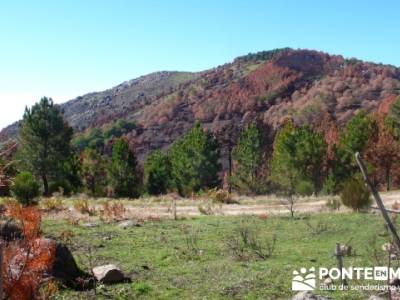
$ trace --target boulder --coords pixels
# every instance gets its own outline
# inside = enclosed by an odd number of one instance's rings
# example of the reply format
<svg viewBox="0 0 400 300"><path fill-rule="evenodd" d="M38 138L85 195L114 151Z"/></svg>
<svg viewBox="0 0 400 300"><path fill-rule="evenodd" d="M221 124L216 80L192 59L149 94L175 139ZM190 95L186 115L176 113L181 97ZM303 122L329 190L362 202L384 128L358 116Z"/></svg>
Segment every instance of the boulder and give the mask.
<svg viewBox="0 0 400 300"><path fill-rule="evenodd" d="M383 300L385 299L378 296L372 295L367 299L370 300Z"/></svg>
<svg viewBox="0 0 400 300"><path fill-rule="evenodd" d="M54 259L50 265L46 265L43 270L47 277L51 277L60 282L65 286L74 289L80 290L93 288L94 284L94 281L92 276L79 269L71 253L67 247L50 238L39 238L34 240L34 245L30 254L30 258L46 256L47 258L50 249L54 250ZM21 272L21 267L26 259L27 253L27 248L20 247L21 252L19 252L10 259L9 266L10 271L18 277ZM16 240L14 246L19 247L21 244Z"/></svg>
<svg viewBox="0 0 400 300"><path fill-rule="evenodd" d="M334 284L334 281L329 277L328 277L324 279L323 283L324 285L329 286Z"/></svg>
<svg viewBox="0 0 400 300"><path fill-rule="evenodd" d="M133 220L126 220L128 221L123 221L119 223L118 222L118 227L125 229L132 227L140 227L140 224L139 224Z"/></svg>
<svg viewBox="0 0 400 300"><path fill-rule="evenodd" d="M62 244L56 243L55 260L53 264L51 275L66 286L75 289L88 289L92 287L94 282L93 278L87 273L83 271L78 267L74 258L68 247Z"/></svg>
<svg viewBox="0 0 400 300"><path fill-rule="evenodd" d="M386 243L382 245L382 251L384 251L390 253L394 253L396 250L395 246L391 243Z"/></svg>
<svg viewBox="0 0 400 300"><path fill-rule="evenodd" d="M126 278L122 271L115 265L111 264L107 265L106 265L95 267L92 271L97 281L107 284L117 283L125 281Z"/></svg>
<svg viewBox="0 0 400 300"><path fill-rule="evenodd" d="M330 300L331 298L323 296L317 295L316 295L310 291L304 291L296 294L292 299L293 300Z"/></svg>

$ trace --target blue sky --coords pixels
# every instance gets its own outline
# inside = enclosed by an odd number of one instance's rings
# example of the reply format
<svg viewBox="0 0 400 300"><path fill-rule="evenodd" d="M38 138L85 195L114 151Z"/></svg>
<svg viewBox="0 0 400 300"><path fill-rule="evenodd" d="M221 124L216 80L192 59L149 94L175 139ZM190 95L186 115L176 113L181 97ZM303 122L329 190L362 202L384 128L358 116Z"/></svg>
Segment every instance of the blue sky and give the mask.
<svg viewBox="0 0 400 300"><path fill-rule="evenodd" d="M336 54L400 66L400 1L362 1L284 0L278 1L190 0L94 1L89 0L51 1L14 1L0 1L0 100L2 104L0 112L0 128L21 117L25 105L31 105L42 96L50 96L57 102L63 102L84 93L106 89L122 82L154 71L167 70L198 71L213 67L230 61L237 56L262 50L284 47L316 49Z"/></svg>

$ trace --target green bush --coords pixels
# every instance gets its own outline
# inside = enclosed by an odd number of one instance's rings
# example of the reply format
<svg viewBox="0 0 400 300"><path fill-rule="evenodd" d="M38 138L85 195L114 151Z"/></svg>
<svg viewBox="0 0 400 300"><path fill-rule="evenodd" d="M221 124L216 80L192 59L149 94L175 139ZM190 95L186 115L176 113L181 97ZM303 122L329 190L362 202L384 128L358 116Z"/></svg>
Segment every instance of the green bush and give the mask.
<svg viewBox="0 0 400 300"><path fill-rule="evenodd" d="M32 204L34 199L39 196L39 192L40 186L38 182L32 174L28 172L23 172L18 174L14 180L13 185L12 183L11 190L13 195L20 203L24 205L28 205Z"/></svg>
<svg viewBox="0 0 400 300"><path fill-rule="evenodd" d="M314 192L314 186L312 182L305 180L301 180L296 184L295 189L297 194L303 196L311 196Z"/></svg>
<svg viewBox="0 0 400 300"><path fill-rule="evenodd" d="M344 182L341 194L340 195L342 203L346 206L351 208L355 211L369 207L371 203L370 193L368 189L360 179L352 178Z"/></svg>
<svg viewBox="0 0 400 300"><path fill-rule="evenodd" d="M326 178L323 184L322 191L323 194L326 195L333 195L336 193L337 189L337 183L334 175L333 174L329 174Z"/></svg>

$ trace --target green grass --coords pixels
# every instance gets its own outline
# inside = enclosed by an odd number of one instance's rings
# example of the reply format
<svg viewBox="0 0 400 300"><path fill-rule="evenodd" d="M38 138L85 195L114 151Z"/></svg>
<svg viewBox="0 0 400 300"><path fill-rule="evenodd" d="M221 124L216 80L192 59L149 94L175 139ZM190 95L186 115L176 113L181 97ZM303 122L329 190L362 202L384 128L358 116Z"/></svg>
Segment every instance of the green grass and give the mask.
<svg viewBox="0 0 400 300"><path fill-rule="evenodd" d="M380 248L386 239L377 235L383 231L382 221L380 215L348 213L340 214L333 213L304 216L291 220L286 217L273 217L263 220L257 217L218 217L208 216L177 221L165 220L158 222L147 222L143 226L123 230L114 225L103 225L96 228L85 228L78 226L72 226L63 221L44 220L44 234L58 237L63 230L70 230L75 234L71 247L80 266L88 271L90 262L94 265L113 263L118 265L132 277L132 283L98 287L96 297L93 291L85 292L76 292L68 290L61 290L54 299L251 299L287 299L294 294L291 290L291 279L293 270L303 267L319 266L332 267L336 264L333 254L336 241L344 243L352 239L350 243L356 251L356 255L344 259L345 266L373 266L377 264L373 257L371 249L371 238L377 237L377 249L381 252ZM265 260L259 260L254 257L245 261L237 261L225 242L244 221L256 229L262 240L275 233L277 237L276 249L272 257ZM318 294L326 294L336 299L366 299L369 292L318 292ZM314 235L306 223L308 222L314 226L319 222L327 226L329 230ZM197 240L197 253L187 246L186 239Z"/></svg>

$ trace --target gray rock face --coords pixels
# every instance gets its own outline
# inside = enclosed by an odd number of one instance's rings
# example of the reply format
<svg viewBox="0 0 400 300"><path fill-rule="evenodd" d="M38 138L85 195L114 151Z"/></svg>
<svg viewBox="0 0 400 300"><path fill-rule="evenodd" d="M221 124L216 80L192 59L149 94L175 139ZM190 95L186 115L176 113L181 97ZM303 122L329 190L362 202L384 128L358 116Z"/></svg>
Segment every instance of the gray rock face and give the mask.
<svg viewBox="0 0 400 300"><path fill-rule="evenodd" d="M330 300L331 298L323 296L317 295L316 295L310 291L304 291L296 294L292 299L293 300Z"/></svg>
<svg viewBox="0 0 400 300"><path fill-rule="evenodd" d="M115 265L111 264L107 265L106 265L95 267L92 271L97 281L107 284L118 283L124 281L126 278L122 271Z"/></svg>

